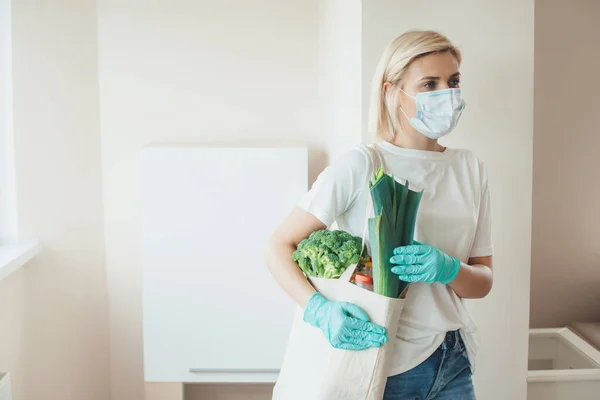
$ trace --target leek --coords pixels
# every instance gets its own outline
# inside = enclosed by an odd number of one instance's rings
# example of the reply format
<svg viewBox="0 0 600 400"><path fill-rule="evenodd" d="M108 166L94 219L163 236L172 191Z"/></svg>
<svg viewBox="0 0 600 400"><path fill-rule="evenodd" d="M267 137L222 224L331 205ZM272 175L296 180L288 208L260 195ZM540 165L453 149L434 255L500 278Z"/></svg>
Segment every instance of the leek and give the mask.
<svg viewBox="0 0 600 400"><path fill-rule="evenodd" d="M418 211L422 193L410 190L408 181L405 186L386 173L383 168L379 168L375 175L374 180L369 184L374 210L374 217L369 219L368 226L372 257L372 269L374 285L374 292L388 297L397 298L403 293L408 286L407 282L400 281L397 276L390 271L394 264L389 261L393 254L394 248L412 244Z"/></svg>

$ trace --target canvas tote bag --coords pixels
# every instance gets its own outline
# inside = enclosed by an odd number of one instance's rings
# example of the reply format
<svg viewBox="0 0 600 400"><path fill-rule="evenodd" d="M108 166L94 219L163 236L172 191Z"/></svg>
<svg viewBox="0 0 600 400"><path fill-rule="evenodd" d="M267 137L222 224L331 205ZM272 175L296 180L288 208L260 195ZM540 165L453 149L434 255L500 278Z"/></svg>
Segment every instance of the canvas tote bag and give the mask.
<svg viewBox="0 0 600 400"><path fill-rule="evenodd" d="M299 308L295 315L288 344L278 379L273 392L272 400L382 400L389 371L390 359L393 355L396 334L401 312L404 305L404 299L396 299L382 296L361 288L349 282L357 265L351 265L339 279L309 278L313 286L328 300L354 303L366 311L372 322L386 328L389 341L380 348L371 348L360 351L336 349L332 347L321 330L303 321L303 310ZM368 156L374 171L377 170L376 159L382 167L383 162L376 148L361 145L360 149ZM363 248L367 232L367 219L372 212L370 200L367 207L363 237ZM378 156L373 158L373 152Z"/></svg>

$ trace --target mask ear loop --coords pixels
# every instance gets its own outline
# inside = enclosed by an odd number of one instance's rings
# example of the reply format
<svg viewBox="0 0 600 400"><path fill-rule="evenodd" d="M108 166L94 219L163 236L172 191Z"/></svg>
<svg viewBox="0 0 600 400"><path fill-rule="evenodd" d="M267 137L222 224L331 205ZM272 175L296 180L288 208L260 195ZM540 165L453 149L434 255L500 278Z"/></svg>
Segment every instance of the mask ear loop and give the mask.
<svg viewBox="0 0 600 400"><path fill-rule="evenodd" d="M406 95L414 99L415 99L415 96L408 93L404 91L404 90L399 87L397 88Z"/></svg>
<svg viewBox="0 0 600 400"><path fill-rule="evenodd" d="M404 111L402 108L403 107L399 107L400 110L404 115L407 119L408 120L410 120L410 116L409 118L408 116Z"/></svg>
<svg viewBox="0 0 600 400"><path fill-rule="evenodd" d="M409 94L399 87L398 88L399 90L406 95L410 97L414 100L416 105L416 100L414 95ZM402 107L399 107L400 111L403 113L407 120L410 120L411 117L408 117L408 116L405 112Z"/></svg>

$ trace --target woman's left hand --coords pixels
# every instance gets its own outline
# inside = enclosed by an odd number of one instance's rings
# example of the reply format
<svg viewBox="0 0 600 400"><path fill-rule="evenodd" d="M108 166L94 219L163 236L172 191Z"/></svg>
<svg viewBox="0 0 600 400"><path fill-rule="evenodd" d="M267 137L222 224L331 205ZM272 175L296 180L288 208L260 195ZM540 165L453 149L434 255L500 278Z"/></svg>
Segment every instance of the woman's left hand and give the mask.
<svg viewBox="0 0 600 400"><path fill-rule="evenodd" d="M393 252L394 256L390 257L390 262L396 265L390 270L398 275L399 279L406 282L423 282L430 283L439 282L443 284L448 284L454 280L458 274L462 263L456 258L448 255L436 247L419 243L415 241L415 245L403 246L395 248Z"/></svg>

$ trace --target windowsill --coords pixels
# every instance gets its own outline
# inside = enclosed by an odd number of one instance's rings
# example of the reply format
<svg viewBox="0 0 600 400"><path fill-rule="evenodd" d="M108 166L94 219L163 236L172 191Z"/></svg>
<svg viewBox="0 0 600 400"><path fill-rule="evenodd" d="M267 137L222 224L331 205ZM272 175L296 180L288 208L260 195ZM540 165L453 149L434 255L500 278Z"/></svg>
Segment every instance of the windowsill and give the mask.
<svg viewBox="0 0 600 400"><path fill-rule="evenodd" d="M27 243L23 243L0 245L0 281L7 277L12 273L33 259L40 252L41 248L40 244L37 242L29 242Z"/></svg>

